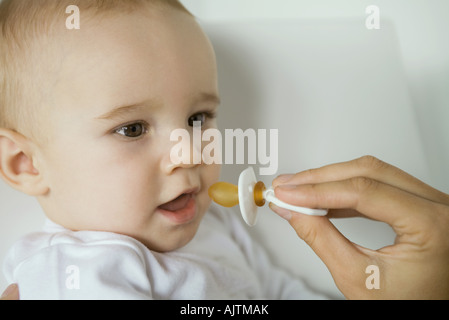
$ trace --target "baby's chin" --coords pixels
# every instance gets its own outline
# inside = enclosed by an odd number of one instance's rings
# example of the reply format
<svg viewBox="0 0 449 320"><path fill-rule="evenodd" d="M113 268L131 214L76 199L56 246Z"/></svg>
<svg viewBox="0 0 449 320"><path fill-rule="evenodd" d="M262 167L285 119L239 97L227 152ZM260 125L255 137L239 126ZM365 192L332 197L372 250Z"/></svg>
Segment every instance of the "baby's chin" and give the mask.
<svg viewBox="0 0 449 320"><path fill-rule="evenodd" d="M163 241L158 241L158 243L153 242L139 239L135 239L138 240L143 244L151 251L161 253L165 253L175 251L184 247L189 244L196 234L196 232L191 235L192 236L187 236L185 235L180 239L176 241L169 241L171 240Z"/></svg>
<svg viewBox="0 0 449 320"><path fill-rule="evenodd" d="M206 203L199 201L198 202L199 207L197 208L198 212L193 220L188 223L176 226L172 226L170 227L158 237L154 237L148 238L144 237L138 238L134 237L141 242L150 250L155 252L164 253L174 251L182 248L188 245L196 235L203 219L207 211L203 208L209 208L211 201L207 195L207 199Z"/></svg>
<svg viewBox="0 0 449 320"><path fill-rule="evenodd" d="M176 230L167 233L161 236L156 239L150 239L146 237L132 236L132 237L140 242L147 247L150 251L161 253L165 253L174 251L182 248L188 245L192 241L196 234L199 228L200 223L196 222L192 222L188 227L184 226L178 230Z"/></svg>

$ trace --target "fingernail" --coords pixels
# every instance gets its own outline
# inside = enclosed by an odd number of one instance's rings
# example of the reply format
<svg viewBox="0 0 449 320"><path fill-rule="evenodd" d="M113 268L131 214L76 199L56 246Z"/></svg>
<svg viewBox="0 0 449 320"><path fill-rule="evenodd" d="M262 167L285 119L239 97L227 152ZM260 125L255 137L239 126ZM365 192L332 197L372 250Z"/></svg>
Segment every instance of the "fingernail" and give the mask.
<svg viewBox="0 0 449 320"><path fill-rule="evenodd" d="M278 182L281 183L285 183L292 179L294 175L292 174L286 174L284 175L280 175L277 179Z"/></svg>
<svg viewBox="0 0 449 320"><path fill-rule="evenodd" d="M11 284L11 285L7 287L7 288L3 293L1 296L1 298L7 297L7 296L11 295L18 290L18 288L16 284Z"/></svg>
<svg viewBox="0 0 449 320"><path fill-rule="evenodd" d="M278 188L286 190L292 190L298 187L297 185L280 185L276 188Z"/></svg>
<svg viewBox="0 0 449 320"><path fill-rule="evenodd" d="M282 208L281 208L277 206L272 203L270 203L269 206L273 211L286 220L289 221L291 220L292 214L289 210Z"/></svg>

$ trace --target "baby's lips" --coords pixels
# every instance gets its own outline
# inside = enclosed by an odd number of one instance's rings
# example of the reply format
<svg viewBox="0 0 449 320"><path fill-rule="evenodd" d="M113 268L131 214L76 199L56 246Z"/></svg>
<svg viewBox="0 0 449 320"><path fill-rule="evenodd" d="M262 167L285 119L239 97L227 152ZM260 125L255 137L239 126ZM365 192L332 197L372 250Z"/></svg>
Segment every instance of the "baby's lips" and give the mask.
<svg viewBox="0 0 449 320"><path fill-rule="evenodd" d="M160 206L159 205L159 209L167 211L173 211L171 212L177 211L184 208L188 203L192 197L192 194L182 194L177 198L171 201Z"/></svg>

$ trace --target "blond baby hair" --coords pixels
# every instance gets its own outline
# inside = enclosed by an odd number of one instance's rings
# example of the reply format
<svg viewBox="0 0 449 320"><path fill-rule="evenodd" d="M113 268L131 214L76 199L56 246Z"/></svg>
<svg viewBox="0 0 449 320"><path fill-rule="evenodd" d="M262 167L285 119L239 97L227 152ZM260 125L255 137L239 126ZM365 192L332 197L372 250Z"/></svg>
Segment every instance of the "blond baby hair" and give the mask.
<svg viewBox="0 0 449 320"><path fill-rule="evenodd" d="M47 46L51 42L54 31L66 27L66 20L68 16L65 9L71 6L78 6L83 21L102 16L114 14L123 14L144 8L157 9L171 7L190 14L178 0L0 0L0 128L16 131L30 138L37 140L39 135L36 125L39 112L40 100L39 96L46 93L40 93L36 96L28 94L40 81L46 81L41 77L47 70L39 66L43 56L46 54Z"/></svg>

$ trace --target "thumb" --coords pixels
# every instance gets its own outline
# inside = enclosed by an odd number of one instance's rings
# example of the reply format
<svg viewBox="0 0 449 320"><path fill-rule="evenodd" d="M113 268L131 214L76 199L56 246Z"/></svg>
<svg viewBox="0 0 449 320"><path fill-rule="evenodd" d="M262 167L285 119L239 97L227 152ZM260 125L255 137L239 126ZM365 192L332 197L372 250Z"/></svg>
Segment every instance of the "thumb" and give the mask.
<svg viewBox="0 0 449 320"><path fill-rule="evenodd" d="M365 282L367 276L365 272L366 268L373 263L369 254L371 250L363 248L353 243L343 236L327 217L310 216L290 211L270 204L271 209L288 221L294 229L299 237L307 243L328 268L338 288L347 298L356 297L360 298L366 290Z"/></svg>

